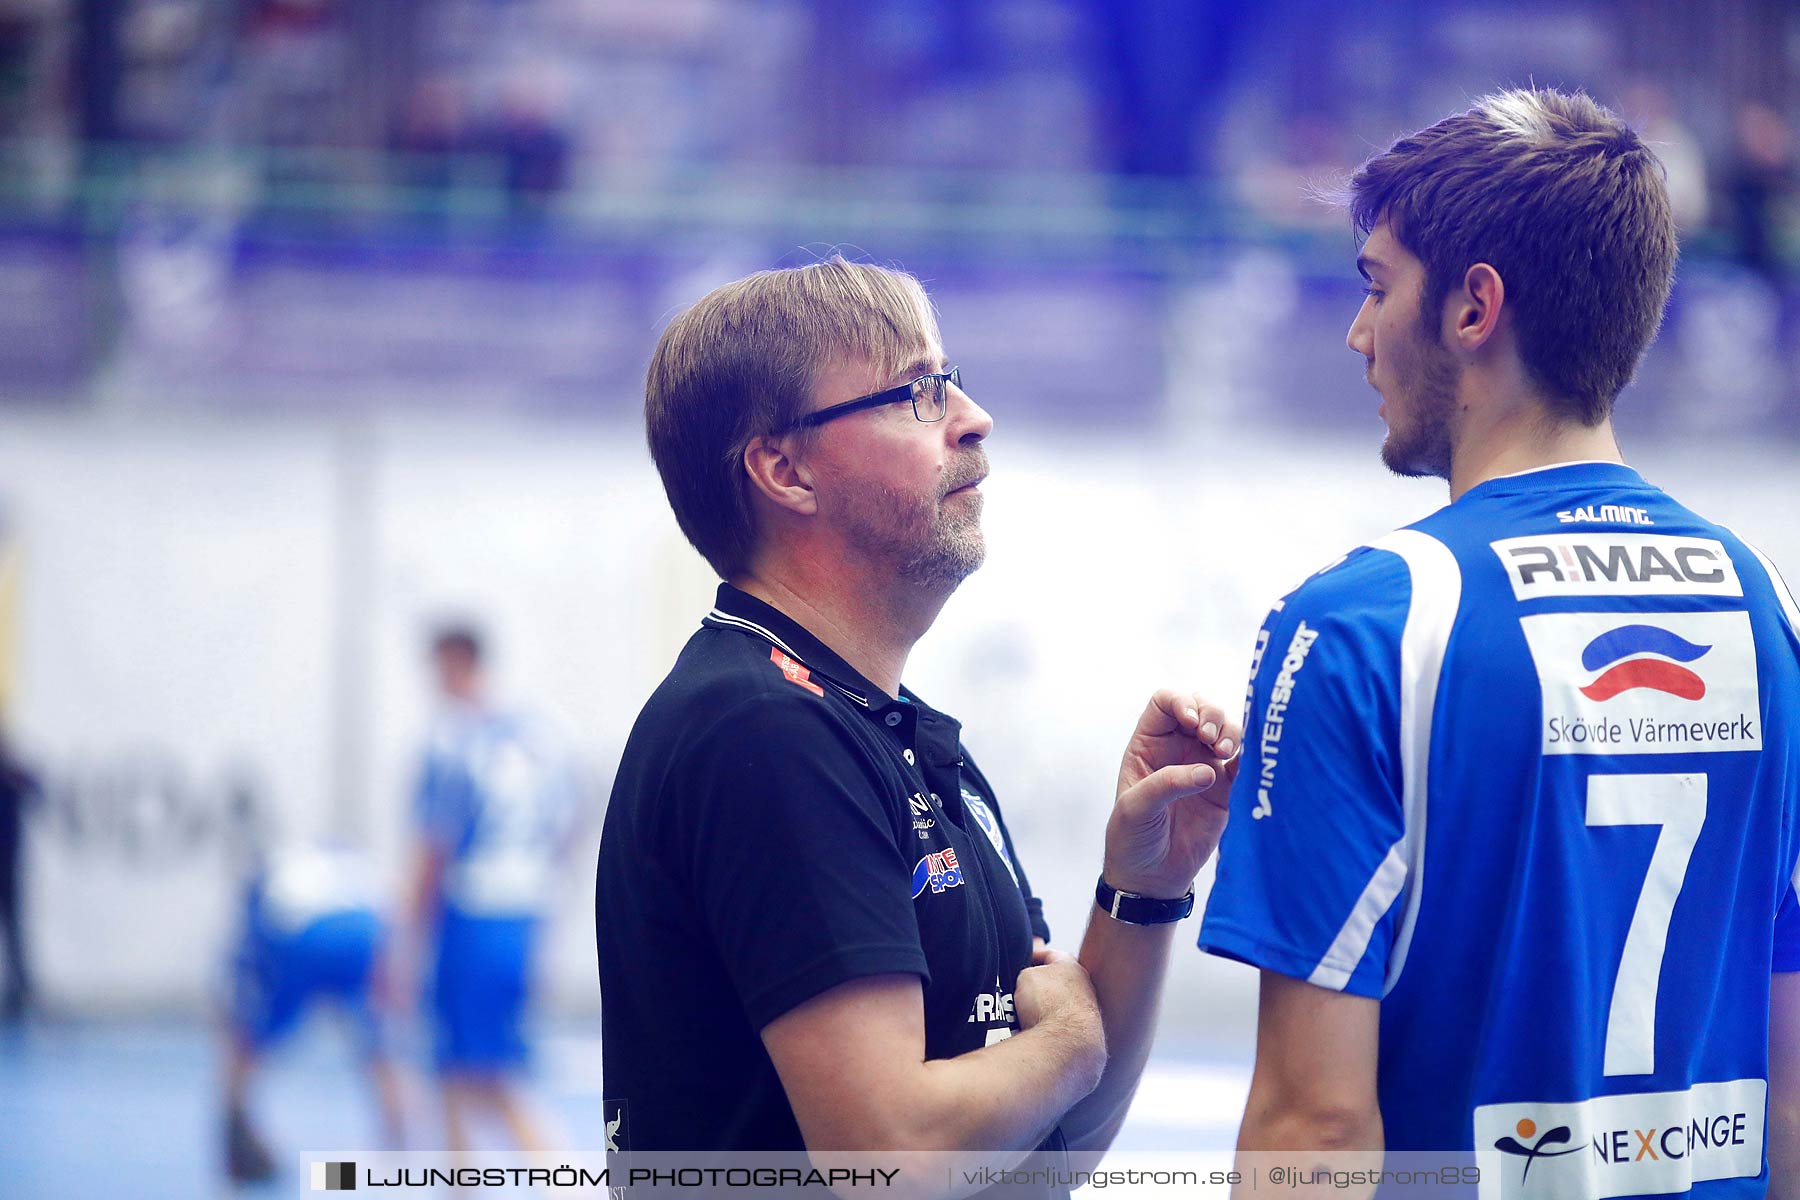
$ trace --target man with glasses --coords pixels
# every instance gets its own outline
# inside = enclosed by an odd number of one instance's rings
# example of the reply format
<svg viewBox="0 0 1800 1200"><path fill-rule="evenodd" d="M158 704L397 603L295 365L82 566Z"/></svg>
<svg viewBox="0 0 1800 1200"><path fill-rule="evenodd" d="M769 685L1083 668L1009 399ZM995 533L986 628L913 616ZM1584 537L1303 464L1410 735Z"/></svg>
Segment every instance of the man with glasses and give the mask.
<svg viewBox="0 0 1800 1200"><path fill-rule="evenodd" d="M991 418L962 390L919 282L903 273L835 258L799 269L765 272L715 290L669 325L649 366L646 409L649 444L680 527L723 579L715 605L639 718L624 754L602 835L596 902L609 1144L621 1150L981 1150L1021 1157L1035 1147L1103 1149L1117 1129L1145 1060L1174 921L1192 909L1192 880L1216 843L1239 731L1220 711L1189 695L1158 692L1141 717L1122 764L1094 913L1078 959L1048 949L1049 932L992 788L961 743L959 724L900 685L907 654L985 552L980 522Z"/></svg>

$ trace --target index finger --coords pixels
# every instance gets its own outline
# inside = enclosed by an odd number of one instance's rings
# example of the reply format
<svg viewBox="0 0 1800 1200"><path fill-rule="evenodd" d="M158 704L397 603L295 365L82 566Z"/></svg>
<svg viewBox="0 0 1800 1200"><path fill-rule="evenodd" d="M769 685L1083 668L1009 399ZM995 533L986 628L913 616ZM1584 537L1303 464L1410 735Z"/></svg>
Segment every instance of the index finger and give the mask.
<svg viewBox="0 0 1800 1200"><path fill-rule="evenodd" d="M1180 729L1192 734L1199 729L1201 722L1200 708L1195 696L1168 688L1160 688L1153 694L1138 722L1139 732L1151 735L1163 735Z"/></svg>

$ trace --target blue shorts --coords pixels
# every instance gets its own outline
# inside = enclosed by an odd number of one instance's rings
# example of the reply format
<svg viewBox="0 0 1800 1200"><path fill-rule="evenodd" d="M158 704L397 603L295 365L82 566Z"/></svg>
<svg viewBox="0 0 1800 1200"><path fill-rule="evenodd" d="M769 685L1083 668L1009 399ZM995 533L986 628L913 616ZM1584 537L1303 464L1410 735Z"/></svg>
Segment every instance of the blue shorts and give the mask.
<svg viewBox="0 0 1800 1200"><path fill-rule="evenodd" d="M440 1071L488 1073L517 1068L525 1064L528 1052L521 1027L529 995L531 954L537 922L531 918L480 918L446 912L440 927L430 998L435 1025L435 1060Z"/></svg>
<svg viewBox="0 0 1800 1200"><path fill-rule="evenodd" d="M326 998L339 1004L356 1026L366 1052L378 1050L378 1026L370 1000L371 973L383 939L381 921L372 911L352 910L322 916L295 933L281 934L252 922L236 958L232 1008L233 1027L253 1048L264 1049L291 1032L315 1001Z"/></svg>

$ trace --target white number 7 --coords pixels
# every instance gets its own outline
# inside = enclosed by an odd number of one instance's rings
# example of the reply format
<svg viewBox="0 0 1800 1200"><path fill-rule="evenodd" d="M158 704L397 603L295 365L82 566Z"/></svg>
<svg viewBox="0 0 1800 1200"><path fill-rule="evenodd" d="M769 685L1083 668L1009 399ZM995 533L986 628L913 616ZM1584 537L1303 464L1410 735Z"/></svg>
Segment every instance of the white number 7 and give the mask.
<svg viewBox="0 0 1800 1200"><path fill-rule="evenodd" d="M1674 906L1706 815L1707 781L1705 774L1671 774L1663 775L1596 775L1588 780L1586 824L1590 826L1657 825L1661 827L1625 941L1612 996L1605 1041L1603 1072L1606 1076L1651 1074L1654 1070L1656 1007L1661 968Z"/></svg>

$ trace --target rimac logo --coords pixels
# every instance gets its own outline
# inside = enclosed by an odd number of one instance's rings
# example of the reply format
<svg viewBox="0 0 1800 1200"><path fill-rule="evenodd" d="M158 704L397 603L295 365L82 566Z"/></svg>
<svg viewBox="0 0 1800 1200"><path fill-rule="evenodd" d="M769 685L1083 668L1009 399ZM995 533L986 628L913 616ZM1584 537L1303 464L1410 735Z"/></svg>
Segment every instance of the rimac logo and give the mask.
<svg viewBox="0 0 1800 1200"><path fill-rule="evenodd" d="M356 1190L356 1166L354 1162L314 1162L310 1164L311 1190Z"/></svg>
<svg viewBox="0 0 1800 1200"><path fill-rule="evenodd" d="M1524 1117L1515 1124L1516 1136L1502 1136L1493 1143L1494 1148L1506 1154L1525 1158L1520 1180L1528 1178L1532 1163L1539 1158L1551 1158L1575 1153L1584 1148L1579 1144L1572 1144L1572 1130L1567 1126L1557 1126L1547 1130L1539 1137L1535 1121ZM1551 1145L1568 1147L1554 1150L1543 1148ZM1536 1137L1529 1145L1524 1143Z"/></svg>
<svg viewBox="0 0 1800 1200"><path fill-rule="evenodd" d="M954 848L947 848L943 851L930 853L919 860L912 873L912 896L917 899L928 885L934 895L963 884L963 876Z"/></svg>
<svg viewBox="0 0 1800 1200"><path fill-rule="evenodd" d="M1588 672L1602 672L1591 683L1578 690L1591 701L1602 702L1634 689L1650 689L1693 702L1704 698L1707 689L1703 677L1679 664L1695 662L1713 648L1709 645L1698 645L1662 627L1646 624L1629 624L1600 634L1582 650L1582 665Z"/></svg>
<svg viewBox="0 0 1800 1200"><path fill-rule="evenodd" d="M1551 596L1621 595L1699 595L1742 596L1742 589L1730 557L1719 540L1651 534L1597 533L1560 534L1504 539L1490 543L1507 574L1516 598L1520 601Z"/></svg>

